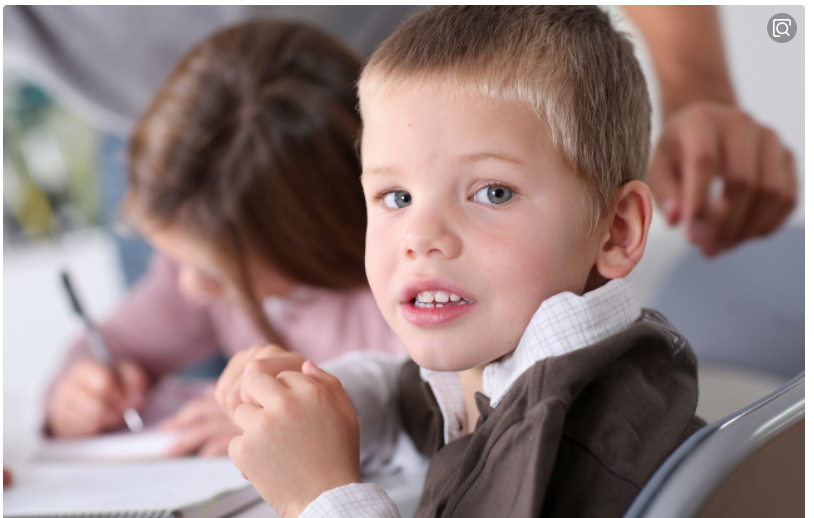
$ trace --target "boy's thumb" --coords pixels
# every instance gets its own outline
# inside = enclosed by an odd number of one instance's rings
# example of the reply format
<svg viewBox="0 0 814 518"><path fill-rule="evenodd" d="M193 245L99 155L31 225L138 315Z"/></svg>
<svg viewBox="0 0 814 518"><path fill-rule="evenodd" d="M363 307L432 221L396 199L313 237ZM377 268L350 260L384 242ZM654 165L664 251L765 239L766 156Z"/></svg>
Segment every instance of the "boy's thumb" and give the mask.
<svg viewBox="0 0 814 518"><path fill-rule="evenodd" d="M334 389L341 385L337 378L325 371L321 369L311 361L307 359L302 366L302 373L312 378L324 386L329 389Z"/></svg>
<svg viewBox="0 0 814 518"><path fill-rule="evenodd" d="M311 360L306 360L302 365L302 373L314 378L319 379L324 377L327 373L321 369L315 364Z"/></svg>

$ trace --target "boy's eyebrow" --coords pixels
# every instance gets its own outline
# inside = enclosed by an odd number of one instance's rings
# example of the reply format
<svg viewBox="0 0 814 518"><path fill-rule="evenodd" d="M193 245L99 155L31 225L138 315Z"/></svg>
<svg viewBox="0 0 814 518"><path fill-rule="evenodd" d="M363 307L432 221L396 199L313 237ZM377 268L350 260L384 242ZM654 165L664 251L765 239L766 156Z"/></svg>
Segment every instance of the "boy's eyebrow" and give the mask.
<svg viewBox="0 0 814 518"><path fill-rule="evenodd" d="M381 167L373 167L364 169L361 174L359 178L364 178L373 175L393 175L393 170L385 166Z"/></svg>
<svg viewBox="0 0 814 518"><path fill-rule="evenodd" d="M498 151L484 151L461 155L456 159L462 163L472 163L485 160L497 160L522 165L526 165L522 160L509 154ZM386 166L365 168L362 172L359 178L363 178L375 175L386 175L391 176L396 175L396 171Z"/></svg>
<svg viewBox="0 0 814 518"><path fill-rule="evenodd" d="M495 160L504 161L521 165L524 165L523 161L509 154L498 151L483 151L460 156L458 160L465 163L472 163L484 160Z"/></svg>

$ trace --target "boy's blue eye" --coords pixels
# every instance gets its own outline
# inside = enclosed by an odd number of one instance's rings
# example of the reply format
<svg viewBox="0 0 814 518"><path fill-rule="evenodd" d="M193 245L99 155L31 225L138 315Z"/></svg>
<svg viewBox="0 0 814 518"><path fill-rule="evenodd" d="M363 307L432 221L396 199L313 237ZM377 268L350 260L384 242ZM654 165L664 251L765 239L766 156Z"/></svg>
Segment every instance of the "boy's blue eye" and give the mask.
<svg viewBox="0 0 814 518"><path fill-rule="evenodd" d="M484 187L473 196L474 201L486 204L497 205L505 203L511 199L514 195L514 191L509 187L498 185Z"/></svg>
<svg viewBox="0 0 814 518"><path fill-rule="evenodd" d="M405 191L394 191L384 195L383 200L386 207L395 209L404 208L410 205L412 197L411 194Z"/></svg>

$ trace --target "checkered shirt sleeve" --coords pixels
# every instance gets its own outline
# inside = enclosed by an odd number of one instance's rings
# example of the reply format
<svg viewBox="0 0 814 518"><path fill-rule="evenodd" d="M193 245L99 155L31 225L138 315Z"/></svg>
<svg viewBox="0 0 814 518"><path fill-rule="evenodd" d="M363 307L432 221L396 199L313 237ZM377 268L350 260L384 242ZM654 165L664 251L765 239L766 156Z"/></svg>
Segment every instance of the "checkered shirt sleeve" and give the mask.
<svg viewBox="0 0 814 518"><path fill-rule="evenodd" d="M373 484L360 484L356 483L338 487L323 493L306 507L299 518L400 518L399 512L394 502L384 490Z"/></svg>

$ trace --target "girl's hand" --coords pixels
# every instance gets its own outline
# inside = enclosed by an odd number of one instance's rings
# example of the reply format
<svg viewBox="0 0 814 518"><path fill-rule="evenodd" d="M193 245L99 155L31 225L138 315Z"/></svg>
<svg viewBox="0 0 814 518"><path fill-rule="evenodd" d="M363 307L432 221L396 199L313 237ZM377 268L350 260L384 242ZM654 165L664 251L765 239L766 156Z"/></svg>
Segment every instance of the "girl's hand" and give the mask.
<svg viewBox="0 0 814 518"><path fill-rule="evenodd" d="M87 359L78 361L68 370L58 382L49 402L47 416L47 426L54 436L70 437L89 436L124 426L123 413L129 406L137 409L143 404L149 383L146 373L139 365L126 360L117 362L113 371L104 364L96 360Z"/></svg>
<svg viewBox="0 0 814 518"><path fill-rule="evenodd" d="M250 401L237 407L233 419L244 432L231 440L229 454L235 464L265 500L284 518L296 517L321 493L340 486L359 482L359 427L357 417L339 380L309 362L304 362L301 372L286 371L275 377L256 369L249 369L245 376L245 389Z"/></svg>
<svg viewBox="0 0 814 518"><path fill-rule="evenodd" d="M229 441L241 431L214 399L214 384L204 394L188 403L172 416L162 423L161 428L166 431L181 430L181 438L170 449L166 454L171 457L182 456L196 453L202 457L226 455L228 451Z"/></svg>
<svg viewBox="0 0 814 518"><path fill-rule="evenodd" d="M245 373L251 364L251 370L261 371L272 376L276 376L283 371L290 370L299 372L305 360L303 356L275 345L253 346L234 355L218 380L215 391L215 400L228 415L232 416L238 405L249 400L244 390Z"/></svg>

